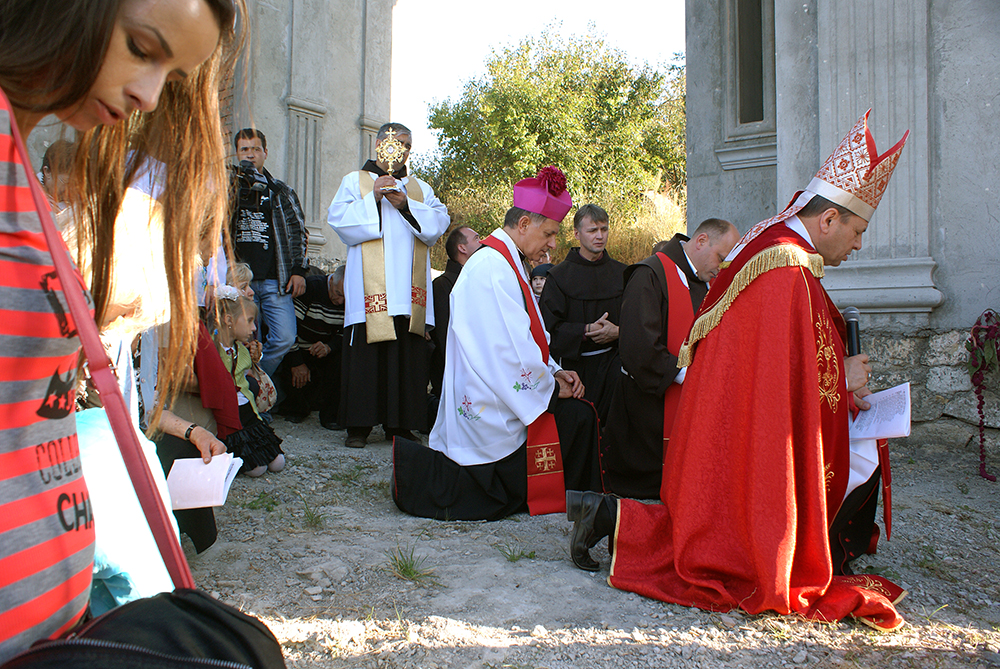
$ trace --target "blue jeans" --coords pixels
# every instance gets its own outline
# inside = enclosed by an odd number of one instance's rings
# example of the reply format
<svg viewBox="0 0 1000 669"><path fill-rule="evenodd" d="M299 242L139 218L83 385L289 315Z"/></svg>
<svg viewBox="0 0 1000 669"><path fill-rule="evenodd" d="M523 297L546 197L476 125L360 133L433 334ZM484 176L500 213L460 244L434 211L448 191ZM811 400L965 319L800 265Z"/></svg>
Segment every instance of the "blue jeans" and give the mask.
<svg viewBox="0 0 1000 669"><path fill-rule="evenodd" d="M260 366L269 376L273 377L278 366L295 341L297 328L293 299L290 293L280 294L278 279L252 281L250 285L254 292L254 300L258 308L257 324L258 328L258 338L264 342ZM266 337L263 333L262 323L267 325Z"/></svg>

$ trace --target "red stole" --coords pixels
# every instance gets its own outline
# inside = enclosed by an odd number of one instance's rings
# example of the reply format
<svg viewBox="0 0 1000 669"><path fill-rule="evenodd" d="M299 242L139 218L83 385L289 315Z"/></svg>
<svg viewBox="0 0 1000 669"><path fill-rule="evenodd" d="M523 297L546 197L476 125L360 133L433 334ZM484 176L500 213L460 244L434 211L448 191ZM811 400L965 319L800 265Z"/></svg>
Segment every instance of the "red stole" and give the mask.
<svg viewBox="0 0 1000 669"><path fill-rule="evenodd" d="M527 443L527 502L531 515L565 512L565 486L560 445L554 415L546 410L528 426ZM495 237L489 236L481 243L499 252L508 262L513 270L521 288L530 322L531 334L542 355L543 360L547 365L549 358L549 348L545 336L545 331L536 309L531 308L534 297L528 284L522 277L506 245Z"/></svg>
<svg viewBox="0 0 1000 669"><path fill-rule="evenodd" d="M663 266L668 294L667 350L676 357L689 333L694 320L694 314L689 290L680 277L675 263L665 253L660 252L656 254ZM663 458L665 458L669 440L681 395L682 385L671 382L665 393L664 402L663 437ZM661 483L661 501L663 487Z"/></svg>

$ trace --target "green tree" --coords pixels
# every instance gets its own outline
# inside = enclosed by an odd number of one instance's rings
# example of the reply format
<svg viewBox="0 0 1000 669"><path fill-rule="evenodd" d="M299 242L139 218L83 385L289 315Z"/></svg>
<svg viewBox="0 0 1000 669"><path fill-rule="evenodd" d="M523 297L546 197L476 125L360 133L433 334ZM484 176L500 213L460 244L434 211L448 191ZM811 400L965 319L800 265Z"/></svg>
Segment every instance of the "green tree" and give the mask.
<svg viewBox="0 0 1000 669"><path fill-rule="evenodd" d="M486 63L486 74L467 83L459 100L436 103L430 110L430 127L439 131L437 153L414 160L415 171L428 180L458 218L484 233L498 225L509 203L512 183L535 174L542 165L555 164L565 171L575 202L596 202L605 207L617 222L634 222L643 215L650 193L669 192L682 203L685 186L684 109L684 65L673 65L660 70L647 65L631 66L623 52L608 46L598 35L563 36L548 28L540 35L493 54Z"/></svg>

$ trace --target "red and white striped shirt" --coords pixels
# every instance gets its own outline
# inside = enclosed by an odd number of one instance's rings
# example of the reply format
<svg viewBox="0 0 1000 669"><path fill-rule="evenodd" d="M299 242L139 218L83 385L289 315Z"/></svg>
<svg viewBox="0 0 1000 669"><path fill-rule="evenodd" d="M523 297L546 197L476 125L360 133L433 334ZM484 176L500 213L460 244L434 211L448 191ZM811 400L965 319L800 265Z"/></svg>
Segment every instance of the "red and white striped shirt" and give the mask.
<svg viewBox="0 0 1000 669"><path fill-rule="evenodd" d="M35 178L30 166L21 163L10 128L15 122L7 99L0 91L0 664L37 640L59 634L71 627L85 612L90 592L94 544L94 521L80 463L74 412L76 370L80 346L31 194L28 181ZM66 253L65 245L56 251Z"/></svg>

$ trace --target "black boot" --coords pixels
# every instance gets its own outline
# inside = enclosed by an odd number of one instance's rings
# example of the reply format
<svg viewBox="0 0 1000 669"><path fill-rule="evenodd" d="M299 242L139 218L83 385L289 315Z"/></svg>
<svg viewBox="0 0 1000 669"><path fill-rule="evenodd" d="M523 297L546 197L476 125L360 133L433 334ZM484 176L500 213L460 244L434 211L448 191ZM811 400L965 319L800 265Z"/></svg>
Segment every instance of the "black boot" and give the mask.
<svg viewBox="0 0 1000 669"><path fill-rule="evenodd" d="M597 571L600 565L590 557L589 550L603 538L610 535L614 529L616 513L616 503L613 497L594 492L567 491L566 501L567 519L574 523L570 546L572 560L577 567L586 571Z"/></svg>

